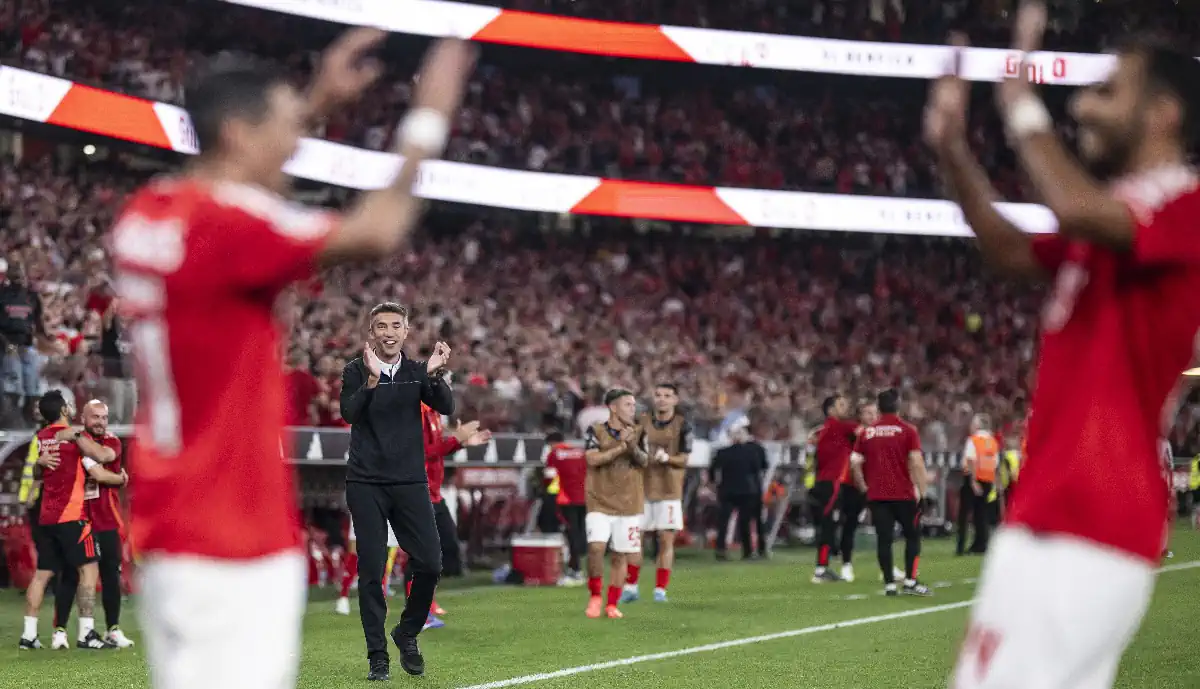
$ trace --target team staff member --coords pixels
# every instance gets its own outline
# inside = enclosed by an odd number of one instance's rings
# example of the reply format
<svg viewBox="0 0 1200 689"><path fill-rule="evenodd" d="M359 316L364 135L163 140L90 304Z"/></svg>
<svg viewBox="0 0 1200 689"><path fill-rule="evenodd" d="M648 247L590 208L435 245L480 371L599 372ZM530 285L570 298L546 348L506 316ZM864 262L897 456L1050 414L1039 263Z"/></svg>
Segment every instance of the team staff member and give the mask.
<svg viewBox="0 0 1200 689"><path fill-rule="evenodd" d="M352 425L345 493L358 538L360 613L367 647L370 681L390 679L389 658L384 628L387 612L382 579L387 553L387 529L390 524L401 548L407 553L414 580L399 624L392 629L391 636L399 649L403 670L412 675L424 674L424 663L416 639L427 621L441 569L441 546L426 472L422 402L445 416L454 412L453 394L442 373L451 353L448 344L438 341L428 362L410 360L400 351L409 330L408 309L389 301L375 306L369 314L369 341L360 357L344 368L340 410L343 418Z"/></svg>
<svg viewBox="0 0 1200 689"><path fill-rule="evenodd" d="M728 431L732 444L716 451L709 469L709 479L717 484L717 494L720 505L716 546L716 556L719 561L727 559L726 547L728 527L733 511L737 511L739 537L741 541L744 559L751 559L755 556L751 535L751 523L758 537L758 556L766 557L766 526L762 519L763 496L765 488L764 479L769 466L764 446L752 439L749 420L744 417L732 423Z"/></svg>
<svg viewBox="0 0 1200 689"><path fill-rule="evenodd" d="M547 435L546 440L550 446L544 474L557 489L556 501L559 518L565 529L569 555L566 572L560 584L569 586L582 583L581 564L587 549L587 539L585 523L587 510L586 483L587 463L583 449L567 444L562 433L554 432Z"/></svg>
<svg viewBox="0 0 1200 689"><path fill-rule="evenodd" d="M992 433L990 418L985 413L973 416L970 426L970 435L966 442L963 455L963 481L960 492L956 554L960 556L967 552L980 555L986 552L993 515L993 495L1000 456L999 443ZM974 526L974 536L969 549L965 550L968 518Z"/></svg>
<svg viewBox="0 0 1200 689"><path fill-rule="evenodd" d="M122 600L122 578L123 550L120 532L124 525L121 515L120 486L105 485L90 477L85 484L85 501L86 517L91 524L99 556L98 564L102 603L107 629L104 640L118 648L128 648L135 644L120 630L120 616ZM86 437L110 449L111 453L97 459L112 473L122 472L122 443L116 436L108 433L109 407L101 400L92 400L85 405L80 416ZM67 567L60 574L55 603L55 632L51 647L66 646L67 638L65 628L79 583L78 571Z"/></svg>
<svg viewBox="0 0 1200 689"><path fill-rule="evenodd" d="M586 611L587 618L599 618L602 612L614 619L623 617L617 606L626 576L626 559L641 552L641 526L644 509L643 472L650 459L644 429L635 421L636 402L632 393L622 389L612 389L605 394L604 401L610 412L609 420L589 426L585 438L585 457L588 467L586 478L587 511L585 525L588 544L588 576L589 601ZM601 597L604 555L611 542L612 552L606 605Z"/></svg>
<svg viewBox="0 0 1200 689"><path fill-rule="evenodd" d="M866 494L855 485L854 477L848 466L840 491L839 503L840 521L840 541L839 550L843 563L839 576L845 582L853 582L855 578L852 561L855 544L855 537L861 515L867 504ZM878 409L874 401L864 400L859 403L858 424L855 430L855 443L863 429L877 422L879 417Z"/></svg>
<svg viewBox="0 0 1200 689"><path fill-rule="evenodd" d="M84 489L87 476L108 485L123 485L127 479L126 473L115 474L104 469L98 460L108 458L112 451L91 439L82 431L72 429L69 424L73 411L60 392L51 390L38 401L39 414L51 422L34 436L38 447L38 464L42 469L41 507L38 518L42 533L38 549L38 568L26 593L26 607L23 631L19 645L21 649L41 648L37 635L38 614L47 584L54 573L70 568L78 570L79 633L77 647L87 649L113 649L95 630L93 614L96 587L99 574L96 562L98 558L91 524L85 518Z"/></svg>
<svg viewBox="0 0 1200 689"><path fill-rule="evenodd" d="M462 448L483 445L491 440L491 431L479 429L479 421L457 424L454 434L447 437L443 432L442 417L426 404L422 404L426 469L429 485L430 498L433 504L442 554L443 574L459 577L462 573L462 564L456 522L444 500L441 491L445 478L445 459ZM431 613L426 622L426 629L444 626L444 622L433 616L446 613L434 600L431 604ZM413 571L409 560L405 567L406 591L411 595Z"/></svg>
<svg viewBox="0 0 1200 689"><path fill-rule="evenodd" d="M647 531L657 535L656 574L654 597L655 602L667 602L666 592L674 562L674 547L676 534L683 528L683 514L682 495L687 464L692 444L692 427L685 417L677 412L679 402L678 387L672 383L658 383L653 394L653 413L643 415L639 422L646 434L650 457L645 473L645 509L643 521L643 537ZM641 564L640 551L628 566L627 579L621 602L638 601L638 580Z"/></svg>
<svg viewBox="0 0 1200 689"><path fill-rule="evenodd" d="M929 596L933 593L917 580L921 542L919 525L920 513L919 503L927 487L924 459L916 429L898 416L900 394L894 389L882 392L878 398L879 420L862 431L856 443L851 460L856 483L867 494L876 531L879 564L884 577L886 595L897 595L892 548L895 527L898 523L906 540L905 559L905 578L902 590L907 595Z"/></svg>
<svg viewBox="0 0 1200 689"><path fill-rule="evenodd" d="M808 496L817 538L817 565L812 579L813 583L841 580L839 576L828 568L830 556L836 536L837 521L834 508L838 505L842 484L849 472L849 463L858 424L852 417L849 401L844 395L835 395L825 399L821 408L826 419L818 434L815 451L816 468L814 484Z"/></svg>

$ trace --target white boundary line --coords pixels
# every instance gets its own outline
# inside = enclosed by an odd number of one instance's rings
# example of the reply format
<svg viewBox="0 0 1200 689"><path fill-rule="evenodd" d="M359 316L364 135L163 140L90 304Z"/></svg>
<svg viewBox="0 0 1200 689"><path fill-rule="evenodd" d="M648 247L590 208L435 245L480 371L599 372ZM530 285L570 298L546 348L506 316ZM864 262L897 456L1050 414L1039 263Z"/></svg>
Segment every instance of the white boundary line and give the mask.
<svg viewBox="0 0 1200 689"><path fill-rule="evenodd" d="M465 686L459 689L501 689L602 670L726 649L736 647L901 619L964 608L972 604L973 600L936 605L894 613L866 617L768 634L708 644L671 651L636 656L562 669L556 671L526 675L513 678ZM1157 570L1158 574L1175 571L1200 568L1200 560L1163 566Z"/></svg>

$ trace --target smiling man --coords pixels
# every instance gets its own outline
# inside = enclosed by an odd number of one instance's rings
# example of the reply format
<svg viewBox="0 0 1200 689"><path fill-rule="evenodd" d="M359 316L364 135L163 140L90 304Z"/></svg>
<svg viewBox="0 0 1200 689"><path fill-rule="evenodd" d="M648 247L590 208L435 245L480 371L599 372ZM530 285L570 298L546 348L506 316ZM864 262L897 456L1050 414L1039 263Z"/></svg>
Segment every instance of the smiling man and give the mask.
<svg viewBox="0 0 1200 689"><path fill-rule="evenodd" d="M408 554L412 575L412 586L399 624L390 633L400 651L402 667L411 675L424 674L424 663L415 639L426 623L441 570L441 547L426 471L422 403L443 416L454 412L453 395L443 373L451 351L445 342L437 342L428 361L414 361L401 352L409 329L408 310L396 303L384 302L370 311L368 341L362 355L344 368L340 414L352 426L345 494L357 535L360 610L370 666L369 679L379 681L389 679L389 659L384 628L387 611L382 585L390 526L400 547Z"/></svg>

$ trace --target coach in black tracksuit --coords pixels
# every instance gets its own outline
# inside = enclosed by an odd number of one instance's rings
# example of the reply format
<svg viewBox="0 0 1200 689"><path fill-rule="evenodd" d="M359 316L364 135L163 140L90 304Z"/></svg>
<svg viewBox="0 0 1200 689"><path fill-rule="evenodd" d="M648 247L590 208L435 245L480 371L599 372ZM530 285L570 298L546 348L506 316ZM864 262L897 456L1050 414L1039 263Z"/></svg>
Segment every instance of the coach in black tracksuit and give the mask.
<svg viewBox="0 0 1200 689"><path fill-rule="evenodd" d="M370 341L362 357L349 363L342 372L341 415L352 426L347 473L346 498L357 536L360 611L370 666L369 680L389 679L389 656L384 629L387 610L382 583L387 553L387 526L390 522L400 547L407 553L413 574L412 587L399 623L390 634L400 650L402 667L410 674L422 675L425 665L415 642L428 616L441 570L441 547L427 484L421 402L445 416L454 413L452 390L441 373L451 351L445 343L438 342L428 362L410 360L399 351L408 332L408 311L396 303L382 303L371 310Z"/></svg>

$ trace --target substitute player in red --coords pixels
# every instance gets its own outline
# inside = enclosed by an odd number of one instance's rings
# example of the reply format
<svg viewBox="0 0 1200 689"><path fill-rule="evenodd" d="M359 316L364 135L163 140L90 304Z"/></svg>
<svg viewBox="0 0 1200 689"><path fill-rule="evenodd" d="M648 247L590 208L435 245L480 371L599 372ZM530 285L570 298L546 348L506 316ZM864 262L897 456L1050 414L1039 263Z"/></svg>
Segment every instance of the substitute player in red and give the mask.
<svg viewBox="0 0 1200 689"><path fill-rule="evenodd" d="M876 532L878 560L885 583L885 593L892 597L901 592L907 595L930 596L933 592L917 580L921 547L920 520L920 503L928 484L924 459L917 430L899 417L899 393L892 388L879 394L877 404L880 416L875 423L864 428L858 436L851 457L851 466L857 487L866 494ZM905 539L905 565L903 586L897 591L892 542L897 525Z"/></svg>
<svg viewBox="0 0 1200 689"><path fill-rule="evenodd" d="M318 268L344 262L387 258L406 242L421 208L411 191L421 161L441 154L473 60L471 47L452 41L435 42L422 67L411 110L397 136L404 162L389 185L363 195L342 214L303 208L284 199L289 183L283 170L307 128L318 118L355 100L381 71L367 54L385 38L382 32L360 28L347 33L325 53L306 97L282 75L258 64L213 64L212 70L188 89L186 99L201 153L184 175L152 182L133 196L111 233L118 292L128 316L138 378L138 476L131 493L133 537L143 557L140 612L153 683L158 689L254 689L294 686L305 600L305 562L301 551L292 471L280 454L285 405L274 301L291 282L311 276ZM401 655L420 658L415 643Z"/></svg>
<svg viewBox="0 0 1200 689"><path fill-rule="evenodd" d="M828 567L837 531L835 508L839 503L844 481L849 473L850 458L856 437L858 422L854 419L849 401L844 395L834 395L824 401L822 407L825 418L823 426L818 430L815 452L816 467L813 487L809 492L809 500L817 537L817 563L812 580L814 584L842 579Z"/></svg>
<svg viewBox="0 0 1200 689"><path fill-rule="evenodd" d="M556 504L559 519L564 526L569 554L566 572L559 582L559 586L577 586L583 583L581 563L587 549L587 541L585 524L586 512L586 486L587 464L583 448L566 444L564 435L559 432L552 432L545 437L550 448L546 460L544 475L557 487Z"/></svg>
<svg viewBox="0 0 1200 689"><path fill-rule="evenodd" d="M970 87L952 75L935 84L926 113L925 134L989 264L1011 276L1049 281L1054 285L1043 313L1039 363L1026 439L1028 453L1004 525L993 539L953 681L955 689L1106 689L1112 686L1120 659L1145 614L1162 550L1168 498L1157 444L1169 395L1193 355L1200 322L1200 202L1197 177L1186 158L1200 128L1200 66L1189 52L1137 41L1116 52L1113 70L1102 83L1077 91L1071 103L1082 162L1073 157L1055 135L1055 124L1032 86L1021 80L1003 81L998 88L998 100L1011 143L1032 185L1058 222L1058 234L1030 236L1017 229L991 204L996 195L973 157L964 131ZM1013 47L1023 55L1040 47L1047 11L1041 3L1023 2L1017 13Z"/></svg>
<svg viewBox="0 0 1200 689"><path fill-rule="evenodd" d="M98 555L92 524L88 521L85 503L86 481L90 478L109 485L123 485L128 477L123 472L116 474L105 469L99 460L111 461L112 451L91 439L85 432L69 427L74 412L59 391L49 391L38 401L39 414L50 423L37 433L34 441L38 446L37 464L42 468L37 570L26 592L26 606L23 632L18 647L22 649L42 648L37 636L38 612L48 583L54 573L72 569L77 570L79 618L78 648L95 650L114 648L95 631L93 612L99 571L97 565Z"/></svg>
<svg viewBox="0 0 1200 689"><path fill-rule="evenodd" d="M135 644L121 631L122 579L123 547L121 534L124 524L121 514L120 486L102 483L89 476L85 486L85 507L87 520L91 523L99 557L98 562L102 606L105 612L106 632L103 639L118 648L130 648ZM110 473L119 474L122 470L122 442L108 431L109 408L101 400L93 400L84 405L80 415L85 436L110 451L97 458ZM51 648L65 647L67 640L65 628L79 583L78 571L68 568L61 573L57 588L55 606L55 630Z"/></svg>

